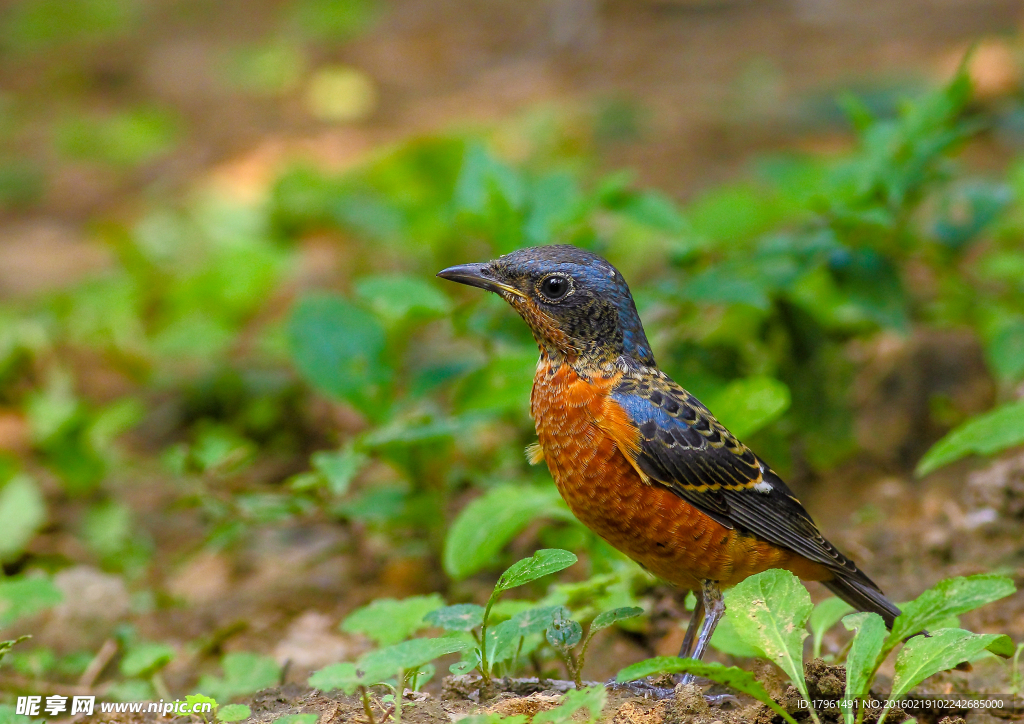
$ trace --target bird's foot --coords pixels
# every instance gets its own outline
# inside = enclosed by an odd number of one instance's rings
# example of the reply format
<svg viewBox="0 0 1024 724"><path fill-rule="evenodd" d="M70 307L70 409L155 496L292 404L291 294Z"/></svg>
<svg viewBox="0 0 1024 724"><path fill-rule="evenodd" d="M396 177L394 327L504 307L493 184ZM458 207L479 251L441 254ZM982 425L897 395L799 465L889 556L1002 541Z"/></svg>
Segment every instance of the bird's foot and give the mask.
<svg viewBox="0 0 1024 724"><path fill-rule="evenodd" d="M622 682L612 679L605 683L607 689L626 692L634 696L649 699L671 699L674 695L674 687L659 685L664 683L671 684L671 681L665 681L665 677L648 677L641 680Z"/></svg>
<svg viewBox="0 0 1024 724"><path fill-rule="evenodd" d="M712 680L698 678L691 674L683 674L676 677L677 686L673 691L677 698L687 699L687 695L701 697L706 704L711 707L738 706L739 702L736 696L728 693L716 694L709 694L702 691L701 687L715 684Z"/></svg>

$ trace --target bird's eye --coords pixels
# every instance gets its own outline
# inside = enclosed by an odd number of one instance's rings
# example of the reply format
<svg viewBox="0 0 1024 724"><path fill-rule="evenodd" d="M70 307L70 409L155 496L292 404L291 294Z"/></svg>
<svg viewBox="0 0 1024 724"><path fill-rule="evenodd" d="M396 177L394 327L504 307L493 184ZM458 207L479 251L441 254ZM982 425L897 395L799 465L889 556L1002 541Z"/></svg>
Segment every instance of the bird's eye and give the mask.
<svg viewBox="0 0 1024 724"><path fill-rule="evenodd" d="M569 281L565 276L553 275L545 278L540 284L540 290L544 297L552 301L556 301L564 297L570 290L571 286Z"/></svg>

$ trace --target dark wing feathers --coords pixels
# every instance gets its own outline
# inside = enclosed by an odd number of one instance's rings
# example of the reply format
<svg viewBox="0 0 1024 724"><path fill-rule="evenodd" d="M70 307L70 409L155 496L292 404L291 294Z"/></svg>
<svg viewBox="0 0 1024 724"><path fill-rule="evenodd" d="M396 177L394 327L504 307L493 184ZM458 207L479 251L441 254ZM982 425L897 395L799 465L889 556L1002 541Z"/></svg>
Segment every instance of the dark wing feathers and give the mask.
<svg viewBox="0 0 1024 724"><path fill-rule="evenodd" d="M613 390L612 397L626 412L639 431L639 447L634 464L650 478L661 484L723 525L743 531L808 558L865 587L877 590L877 586L822 536L806 510L781 479L751 451L722 426L699 401L666 377L640 382L626 378Z"/></svg>

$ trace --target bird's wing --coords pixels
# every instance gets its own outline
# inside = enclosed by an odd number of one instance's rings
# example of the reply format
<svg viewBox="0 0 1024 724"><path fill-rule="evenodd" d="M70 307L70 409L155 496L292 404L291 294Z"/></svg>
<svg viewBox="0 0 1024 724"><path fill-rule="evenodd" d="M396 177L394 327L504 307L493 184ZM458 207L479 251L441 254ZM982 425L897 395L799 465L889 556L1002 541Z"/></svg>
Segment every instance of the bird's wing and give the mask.
<svg viewBox="0 0 1024 724"><path fill-rule="evenodd" d="M662 377L639 380L627 377L620 380L609 396L604 419L597 422L614 438L642 476L655 484L661 484L726 527L741 530L821 564L840 574L876 586L822 536L806 510L781 479L747 447L737 439L694 397L668 378Z"/></svg>

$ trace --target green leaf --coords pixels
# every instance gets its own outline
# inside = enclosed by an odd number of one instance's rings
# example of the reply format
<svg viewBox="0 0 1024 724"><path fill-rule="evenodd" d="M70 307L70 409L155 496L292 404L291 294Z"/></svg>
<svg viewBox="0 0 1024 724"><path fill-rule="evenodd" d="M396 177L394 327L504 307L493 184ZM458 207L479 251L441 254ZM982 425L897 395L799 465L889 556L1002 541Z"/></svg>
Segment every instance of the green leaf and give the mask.
<svg viewBox="0 0 1024 724"><path fill-rule="evenodd" d="M444 600L438 593L411 597L401 600L388 598L378 599L352 612L341 624L341 630L351 633L363 633L381 646L387 646L408 638L418 631L426 627L427 623L424 619L427 614L444 606Z"/></svg>
<svg viewBox="0 0 1024 724"><path fill-rule="evenodd" d="M31 615L47 608L58 605L63 599L62 594L50 579L39 576L20 576L0 579L0 626L7 626L22 617Z"/></svg>
<svg viewBox="0 0 1024 724"><path fill-rule="evenodd" d="M225 702L235 697L249 694L278 684L280 677L280 667L273 658L249 652L233 652L226 654L222 659L221 664L224 674L223 678L206 675L201 677L197 687L202 691L208 692L216 700Z"/></svg>
<svg viewBox="0 0 1024 724"><path fill-rule="evenodd" d="M746 643L740 636L733 623L735 616L728 609L719 622L710 641L710 645L723 653L742 658L767 658L765 654L759 649Z"/></svg>
<svg viewBox="0 0 1024 724"><path fill-rule="evenodd" d="M818 658L821 654L821 645L824 634L846 615L854 610L849 604L836 597L830 597L816 605L810 616L809 621L813 639L813 657Z"/></svg>
<svg viewBox="0 0 1024 724"><path fill-rule="evenodd" d="M210 711L216 711L218 708L218 704L215 698L201 694L195 694L191 695L188 695L184 698L189 709L197 712L201 710L194 707L197 705L210 704Z"/></svg>
<svg viewBox="0 0 1024 724"><path fill-rule="evenodd" d="M484 607L474 604L465 603L443 607L430 612L424 616L425 623L451 631L469 631L481 625L485 611Z"/></svg>
<svg viewBox="0 0 1024 724"><path fill-rule="evenodd" d="M324 478L327 482L327 486L331 494L338 497L342 496L348 491L351 481L368 460L366 455L357 451L351 447L347 447L341 450L317 452L311 456L311 462L313 466Z"/></svg>
<svg viewBox="0 0 1024 724"><path fill-rule="evenodd" d="M595 617L590 626L589 633L594 633L615 624L615 623L642 615L644 612L642 608L638 607L622 607L604 612Z"/></svg>
<svg viewBox="0 0 1024 724"><path fill-rule="evenodd" d="M477 572L493 561L504 546L526 526L540 518L551 518L567 521L575 520L553 486L540 487L507 484L497 486L469 503L459 514L448 530L444 553L444 569L451 577L458 580Z"/></svg>
<svg viewBox="0 0 1024 724"><path fill-rule="evenodd" d="M764 376L756 376L733 381L725 389L708 400L707 405L724 425L738 437L743 438L753 434L776 420L790 407L791 399L789 388L782 382L773 378Z"/></svg>
<svg viewBox="0 0 1024 724"><path fill-rule="evenodd" d="M939 625L950 617L959 615L1013 594L1016 590L1012 581L1004 576L981 574L967 577L958 577L941 581L902 607L902 614L896 618L885 648L889 651L902 640L925 629Z"/></svg>
<svg viewBox="0 0 1024 724"><path fill-rule="evenodd" d="M688 673L700 677L707 678L749 695L767 706L791 724L796 724L795 720L777 703L772 698L752 673L734 666L728 667L716 662L705 662L675 657L654 657L626 667L617 674L616 680L621 683L638 680L650 676L665 674Z"/></svg>
<svg viewBox="0 0 1024 724"><path fill-rule="evenodd" d="M747 644L759 648L771 660L784 670L805 700L810 700L803 671L803 641L808 635L805 626L813 607L809 594L797 577L787 570L771 569L745 579L726 593L726 607L734 616L733 624L740 636Z"/></svg>
<svg viewBox="0 0 1024 724"><path fill-rule="evenodd" d="M224 722L237 722L247 719L252 716L251 707L241 704L229 704L217 709L217 720Z"/></svg>
<svg viewBox="0 0 1024 724"><path fill-rule="evenodd" d="M6 654L16 645L32 638L32 635L23 635L15 639L0 641L0 663Z"/></svg>
<svg viewBox="0 0 1024 724"><path fill-rule="evenodd" d="M355 283L356 295L386 321L393 322L412 317L419 319L435 318L447 315L451 309L451 303L448 297L435 287L420 278L402 275L380 275L361 278Z"/></svg>
<svg viewBox="0 0 1024 724"><path fill-rule="evenodd" d="M537 713L533 718L533 724L578 724L582 722L589 724L594 724L599 719L607 698L607 691L602 685L567 692L559 706L547 711ZM587 713L585 717L579 715L584 709Z"/></svg>
<svg viewBox="0 0 1024 724"><path fill-rule="evenodd" d="M147 642L131 647L120 663L120 670L123 675L130 678L147 678L172 661L175 655L175 649L167 644L151 642Z"/></svg>
<svg viewBox="0 0 1024 724"><path fill-rule="evenodd" d="M521 560L511 566L503 573L495 587L494 594L509 590L545 576L558 572L576 563L578 559L573 553L559 549L542 549L535 552L531 558Z"/></svg>
<svg viewBox="0 0 1024 724"><path fill-rule="evenodd" d="M342 690L346 695L352 695L358 687L372 682L368 682L359 675L356 664L349 662L342 662L330 665L312 674L308 681L308 686L327 692L338 689Z"/></svg>
<svg viewBox="0 0 1024 724"><path fill-rule="evenodd" d="M868 612L847 615L843 620L844 626L849 630L857 630L845 663L847 676L844 698L845 705L842 711L845 723L852 724L856 710L853 703L859 701L867 696L870 688L887 632L884 621L879 614Z"/></svg>
<svg viewBox="0 0 1024 724"><path fill-rule="evenodd" d="M0 530L5 531L0 538L0 562L18 557L45 521L46 517L45 501L35 481L25 475L15 475L0 490Z"/></svg>
<svg viewBox="0 0 1024 724"><path fill-rule="evenodd" d="M292 311L288 324L288 334L293 358L299 371L318 390L351 403L365 412L369 411L376 397L375 390L388 382L391 375L391 369L383 357L386 334L373 315L337 296L318 294L301 298Z"/></svg>
<svg viewBox="0 0 1024 724"><path fill-rule="evenodd" d="M998 407L988 412L973 418L950 432L929 449L919 463L915 472L920 477L969 454L989 455L1024 443L1024 400L1019 400Z"/></svg>
<svg viewBox="0 0 1024 724"><path fill-rule="evenodd" d="M960 629L951 628L933 631L930 636L918 636L908 641L897 656L890 700L899 700L904 698L909 691L927 678L938 672L950 669L982 653L1002 635L996 634L976 634ZM883 721L888 712L888 706L879 719L879 723Z"/></svg>
<svg viewBox="0 0 1024 724"><path fill-rule="evenodd" d="M537 607L518 612L509 619L497 625L493 630L493 644L489 635L488 659L492 662L502 661L511 658L515 655L519 639L528 636L541 633L549 627L556 616L561 616L566 618L570 615L568 610L558 605Z"/></svg>
<svg viewBox="0 0 1024 724"><path fill-rule="evenodd" d="M319 718L319 715L314 713L300 713L298 714L292 714L279 717L273 720L272 724L316 724Z"/></svg>
<svg viewBox="0 0 1024 724"><path fill-rule="evenodd" d="M412 671L442 656L464 650L472 645L470 641L460 638L451 638L443 637L430 639L414 639L368 653L361 657L357 665L358 669L365 672L366 679L374 683L396 675L401 671Z"/></svg>
<svg viewBox="0 0 1024 724"><path fill-rule="evenodd" d="M582 627L577 621L567 618L562 615L555 615L551 623L546 632L546 637L549 643L555 648L563 651L571 648L577 644L582 639Z"/></svg>

